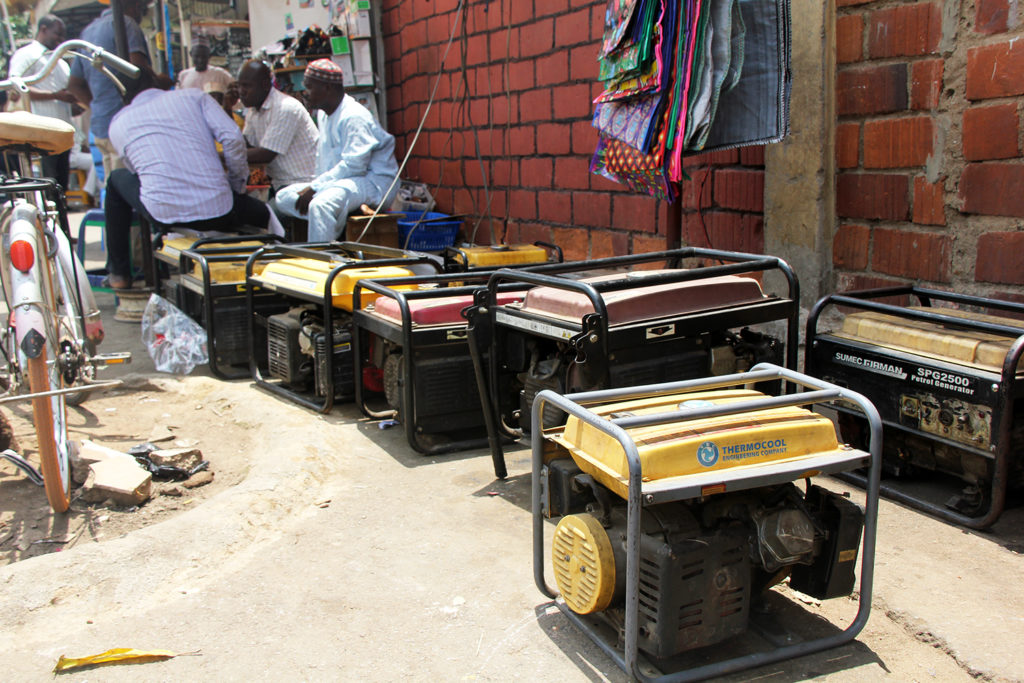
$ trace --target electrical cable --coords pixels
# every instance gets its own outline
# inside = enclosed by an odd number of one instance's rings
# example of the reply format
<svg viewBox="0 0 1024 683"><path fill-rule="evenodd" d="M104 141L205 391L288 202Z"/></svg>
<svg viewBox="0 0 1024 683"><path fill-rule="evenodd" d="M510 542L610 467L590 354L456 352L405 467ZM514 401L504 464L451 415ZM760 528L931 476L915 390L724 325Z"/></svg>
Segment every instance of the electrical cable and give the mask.
<svg viewBox="0 0 1024 683"><path fill-rule="evenodd" d="M456 10L456 15L452 25L452 28L427 104L416 131L392 182L383 196L387 198L396 186L417 142L434 101L443 71L444 66L462 14L465 0L460 0ZM360 242L367 232L374 221L381 212L383 201L374 208L373 213L354 242ZM410 230L409 235L419 225L419 221ZM409 242L408 236L405 244Z"/></svg>

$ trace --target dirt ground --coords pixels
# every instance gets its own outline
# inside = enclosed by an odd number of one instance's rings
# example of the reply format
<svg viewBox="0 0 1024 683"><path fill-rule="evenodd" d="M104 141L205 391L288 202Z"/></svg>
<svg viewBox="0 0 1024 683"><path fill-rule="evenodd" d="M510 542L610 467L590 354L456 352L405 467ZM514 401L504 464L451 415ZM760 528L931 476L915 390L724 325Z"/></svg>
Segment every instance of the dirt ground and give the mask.
<svg viewBox="0 0 1024 683"><path fill-rule="evenodd" d="M137 337L139 327L111 322L112 297L102 300L110 350L133 350L134 365L119 370L125 386L101 392L70 412L71 434L123 450L169 428L177 443L199 447L215 475L213 482L179 496L160 495L169 484L157 484L152 500L132 510L75 502L66 517L51 515L43 491L0 460L0 660L4 681L48 681L57 656L95 654L114 647L164 648L202 654L142 665L99 668L74 678L87 681L186 680L497 680L623 681L627 678L536 589L531 572L529 452L523 447L508 453L509 478L495 481L488 453L480 450L429 458L412 453L399 429L380 430L347 404L324 417L239 381L219 382L203 367L184 378L155 373ZM891 503L882 502L871 618L856 641L833 650L728 677L729 681L1024 681L1024 656L1018 640L1024 613L1024 507L1009 510L992 531L968 532ZM764 639L820 637L850 623L860 594L819 603L783 589L769 603ZM32 460L34 445L28 406L6 407L23 450ZM842 483L824 480L826 486L849 491Z"/></svg>

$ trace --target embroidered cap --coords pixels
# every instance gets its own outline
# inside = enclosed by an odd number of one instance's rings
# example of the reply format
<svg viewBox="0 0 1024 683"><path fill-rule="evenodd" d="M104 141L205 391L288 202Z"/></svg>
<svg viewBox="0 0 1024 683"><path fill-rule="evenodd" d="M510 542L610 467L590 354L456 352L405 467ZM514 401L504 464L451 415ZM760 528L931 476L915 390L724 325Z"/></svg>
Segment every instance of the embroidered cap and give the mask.
<svg viewBox="0 0 1024 683"><path fill-rule="evenodd" d="M343 84L343 73L340 67L330 59L322 58L309 63L306 68L304 74L304 78L314 78L329 83Z"/></svg>

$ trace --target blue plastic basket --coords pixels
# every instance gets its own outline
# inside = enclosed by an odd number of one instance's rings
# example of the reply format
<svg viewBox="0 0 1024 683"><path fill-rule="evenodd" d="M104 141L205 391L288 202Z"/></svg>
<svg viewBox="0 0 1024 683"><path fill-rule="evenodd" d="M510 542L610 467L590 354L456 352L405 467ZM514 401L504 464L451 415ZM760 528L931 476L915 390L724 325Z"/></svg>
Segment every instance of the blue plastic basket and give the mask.
<svg viewBox="0 0 1024 683"><path fill-rule="evenodd" d="M444 220L439 219L450 218L447 214L435 212L405 212L405 217L398 220L399 246L407 249L421 251L439 251L454 245L461 223L460 219ZM426 221L431 221L417 224L421 217Z"/></svg>

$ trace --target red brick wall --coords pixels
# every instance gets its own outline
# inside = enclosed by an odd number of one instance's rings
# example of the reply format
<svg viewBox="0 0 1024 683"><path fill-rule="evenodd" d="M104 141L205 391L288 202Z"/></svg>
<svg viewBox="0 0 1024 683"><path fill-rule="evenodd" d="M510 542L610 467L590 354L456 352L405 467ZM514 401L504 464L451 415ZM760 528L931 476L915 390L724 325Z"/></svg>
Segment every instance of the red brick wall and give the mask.
<svg viewBox="0 0 1024 683"><path fill-rule="evenodd" d="M428 183L441 211L485 217L475 238L478 243L489 243L487 200L498 238L506 228L509 241L548 240L561 245L568 258L591 258L665 248L668 209L663 202L627 192L622 186L589 173L589 164L598 136L590 124L592 98L599 93L596 58L607 0L484 0L468 3L443 69L440 65L456 14L457 0L383 0L382 19L387 70L387 127L396 137L399 161L410 147L440 70L436 99L402 177ZM693 180L683 184L683 244L720 248L763 251L763 149L699 154L685 164Z"/></svg>
<svg viewBox="0 0 1024 683"><path fill-rule="evenodd" d="M1024 233L1019 232L1024 211L1024 168L1020 140L1020 112L1024 87L1024 30L1020 4L1014 0L977 0L971 3L946 3L941 0L837 0L836 53L838 68L836 98L837 231L833 255L839 289L890 282L918 282L971 293L1018 298L1024 293ZM945 5L960 9L961 15L942 16Z"/></svg>

